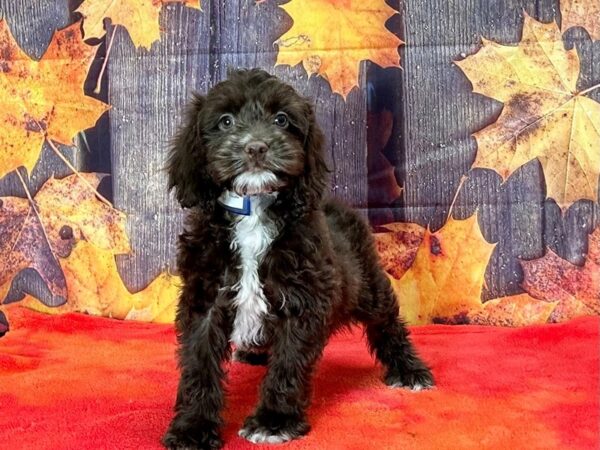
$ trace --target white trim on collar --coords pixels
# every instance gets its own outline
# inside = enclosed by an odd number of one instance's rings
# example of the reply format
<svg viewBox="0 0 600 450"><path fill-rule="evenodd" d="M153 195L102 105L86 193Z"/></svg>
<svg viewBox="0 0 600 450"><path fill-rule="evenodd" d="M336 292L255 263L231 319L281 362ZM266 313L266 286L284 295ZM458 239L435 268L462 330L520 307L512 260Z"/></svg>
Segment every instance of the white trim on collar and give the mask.
<svg viewBox="0 0 600 450"><path fill-rule="evenodd" d="M241 196L230 190L226 190L218 197L217 202L227 211L237 215L250 216L259 204L264 204L262 205L267 206L277 197L277 192L247 196ZM267 200L266 205L265 204L265 200Z"/></svg>

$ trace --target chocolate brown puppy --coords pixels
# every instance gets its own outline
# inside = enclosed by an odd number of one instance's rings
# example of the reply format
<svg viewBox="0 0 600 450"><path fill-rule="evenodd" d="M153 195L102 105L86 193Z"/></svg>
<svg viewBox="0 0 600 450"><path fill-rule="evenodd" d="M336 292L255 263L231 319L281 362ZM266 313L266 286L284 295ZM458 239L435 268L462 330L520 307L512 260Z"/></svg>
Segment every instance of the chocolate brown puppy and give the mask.
<svg viewBox="0 0 600 450"><path fill-rule="evenodd" d="M178 268L184 283L176 317L181 375L172 423L162 442L169 449L220 449L225 373L221 364L230 357L234 344L237 359L255 364L267 364L267 372L260 388L260 400L253 414L247 418L239 434L254 443L281 443L309 433L306 411L310 401L312 374L330 335L346 325L363 324L370 348L385 368L384 381L390 386L417 390L433 386L432 374L416 354L399 314L399 307L388 278L380 266L368 225L351 209L325 197L328 171L323 156L323 134L317 123L311 102L274 76L256 69L232 72L229 79L216 85L206 96L196 96L172 148L168 163L169 183L181 205L189 209L185 229L179 240Z"/></svg>

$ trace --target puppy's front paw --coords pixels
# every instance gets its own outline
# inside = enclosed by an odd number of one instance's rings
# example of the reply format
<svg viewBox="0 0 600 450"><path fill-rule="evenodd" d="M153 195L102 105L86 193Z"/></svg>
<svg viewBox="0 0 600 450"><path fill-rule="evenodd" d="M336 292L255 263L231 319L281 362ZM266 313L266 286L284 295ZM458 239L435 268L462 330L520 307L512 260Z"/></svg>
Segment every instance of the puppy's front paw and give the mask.
<svg viewBox="0 0 600 450"><path fill-rule="evenodd" d="M385 378L385 383L392 388L407 388L413 391L418 391L432 388L435 384L433 377L429 369L423 367L414 370L402 372L397 372L389 371Z"/></svg>
<svg viewBox="0 0 600 450"><path fill-rule="evenodd" d="M191 426L187 429L173 423L163 438L162 443L168 450L216 450L221 448L223 444L218 432L218 428L214 424L210 424Z"/></svg>
<svg viewBox="0 0 600 450"><path fill-rule="evenodd" d="M286 415L272 411L262 410L247 418L243 427L238 434L253 443L265 443L276 444L286 442L295 439L308 433L310 427L304 418L294 415Z"/></svg>

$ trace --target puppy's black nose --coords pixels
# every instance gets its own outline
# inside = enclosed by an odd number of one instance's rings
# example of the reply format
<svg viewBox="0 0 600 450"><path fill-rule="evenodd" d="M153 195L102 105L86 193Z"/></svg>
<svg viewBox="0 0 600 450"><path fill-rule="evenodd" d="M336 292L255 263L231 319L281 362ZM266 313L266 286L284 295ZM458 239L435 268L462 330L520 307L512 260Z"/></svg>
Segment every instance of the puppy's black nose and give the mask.
<svg viewBox="0 0 600 450"><path fill-rule="evenodd" d="M247 144L245 148L245 152L252 157L256 158L260 158L264 156L268 149L268 147L266 143L262 141L254 141Z"/></svg>

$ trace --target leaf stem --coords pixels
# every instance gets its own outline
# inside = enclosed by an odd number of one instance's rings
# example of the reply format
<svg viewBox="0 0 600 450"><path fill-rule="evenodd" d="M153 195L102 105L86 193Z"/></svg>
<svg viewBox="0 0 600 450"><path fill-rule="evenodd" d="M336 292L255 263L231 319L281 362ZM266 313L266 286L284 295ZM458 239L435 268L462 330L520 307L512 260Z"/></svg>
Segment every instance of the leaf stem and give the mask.
<svg viewBox="0 0 600 450"><path fill-rule="evenodd" d="M98 198L109 207L114 208L111 202L101 195L81 174L71 163L59 150L53 142L46 136L46 140L54 151L68 167L72 170L75 175L79 177L82 182L92 191L93 191Z"/></svg>
<svg viewBox="0 0 600 450"><path fill-rule="evenodd" d="M446 223L452 216L453 209L454 207L457 199L464 183L468 178L467 174L463 174L460 180L453 199L451 204L449 208L448 214L446 218Z"/></svg>
<svg viewBox="0 0 600 450"><path fill-rule="evenodd" d="M584 95L596 89L600 88L600 83L599 83L595 85L582 91L577 94L579 96Z"/></svg>
<svg viewBox="0 0 600 450"><path fill-rule="evenodd" d="M102 80L108 61L111 50L113 43L116 30L119 25L115 24L112 31L108 45L107 49L101 69L97 82L96 86L93 92L96 94L99 94L101 90L101 84Z"/></svg>
<svg viewBox="0 0 600 450"><path fill-rule="evenodd" d="M18 176L23 187L25 191L26 195L37 215L39 216L39 212L37 210L36 205L32 197L27 185L20 172L18 168L15 171Z"/></svg>

